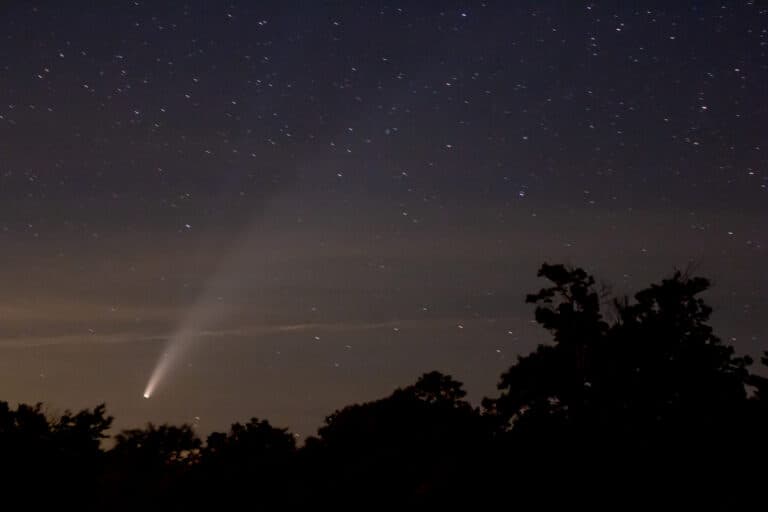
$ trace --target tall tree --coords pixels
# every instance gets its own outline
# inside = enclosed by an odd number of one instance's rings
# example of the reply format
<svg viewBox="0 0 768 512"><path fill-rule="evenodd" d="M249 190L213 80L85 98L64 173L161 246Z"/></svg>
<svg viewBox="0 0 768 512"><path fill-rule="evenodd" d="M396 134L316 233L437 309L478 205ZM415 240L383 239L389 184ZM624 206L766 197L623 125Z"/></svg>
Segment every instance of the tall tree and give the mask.
<svg viewBox="0 0 768 512"><path fill-rule="evenodd" d="M515 474L519 481L536 482L546 479L554 485L565 485L595 498L611 495L610 489L620 489L625 494L635 494L648 505L665 492L676 497L676 505L700 506L710 501L722 505L729 496L715 487L693 490L722 468L743 469L744 444L739 442L738 433L745 427L750 358L736 357L733 349L715 336L708 322L711 310L700 296L709 288L709 280L676 272L671 277L635 294L633 300L614 300L615 320L608 322L602 312L605 302L595 288L595 280L583 270L544 264L539 273L553 284L526 298L536 306L536 321L552 333L554 344L540 346L531 354L522 357L500 377L500 397L483 401L486 408L505 432L505 454L527 470ZM642 468L653 467L653 484Z"/></svg>

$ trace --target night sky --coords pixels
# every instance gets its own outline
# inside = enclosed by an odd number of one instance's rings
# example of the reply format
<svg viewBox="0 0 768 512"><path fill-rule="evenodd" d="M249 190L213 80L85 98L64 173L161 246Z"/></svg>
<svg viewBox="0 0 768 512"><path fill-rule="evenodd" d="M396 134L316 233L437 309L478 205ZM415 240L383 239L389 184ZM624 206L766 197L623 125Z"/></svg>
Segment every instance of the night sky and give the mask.
<svg viewBox="0 0 768 512"><path fill-rule="evenodd" d="M523 297L541 286L535 274L542 261L582 265L618 294L629 293L688 265L714 281L706 299L714 306L716 332L746 354L768 349L768 7L761 1L222 1L8 1L0 8L0 399L44 403L51 412L106 404L119 429L154 422L195 423L202 434L257 415L307 436L336 408L353 402L377 398L435 368L466 383L472 401L493 393L499 375L521 354L546 340ZM141 394L161 354L183 337L185 348L146 401Z"/></svg>

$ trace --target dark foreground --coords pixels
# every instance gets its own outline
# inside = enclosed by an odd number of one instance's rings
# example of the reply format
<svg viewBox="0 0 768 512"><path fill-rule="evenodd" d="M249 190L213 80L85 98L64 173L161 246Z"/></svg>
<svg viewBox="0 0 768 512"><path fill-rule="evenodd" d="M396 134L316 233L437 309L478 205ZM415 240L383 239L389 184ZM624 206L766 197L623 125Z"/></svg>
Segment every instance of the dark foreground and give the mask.
<svg viewBox="0 0 768 512"><path fill-rule="evenodd" d="M40 405L11 407L0 401L0 461L6 500L32 510L208 510L277 508L388 509L399 507L490 509L491 505L520 510L574 509L743 510L747 507L765 507L766 437L768 422L768 379L750 370L751 358L738 356L715 336L708 324L710 309L699 296L709 285L708 280L679 273L636 294L633 299L608 300L595 288L594 279L582 270L544 264L540 272L549 285L526 299L536 305L536 320L553 335L553 343L522 357L499 379L499 396L485 399L480 409L467 403L461 383L435 371L424 375L415 383L374 402L352 405L331 414L315 436L298 448L293 434L256 418L201 441L189 426L150 426L117 434L113 448L105 451L100 444L112 422L103 406L57 417L46 417Z"/></svg>

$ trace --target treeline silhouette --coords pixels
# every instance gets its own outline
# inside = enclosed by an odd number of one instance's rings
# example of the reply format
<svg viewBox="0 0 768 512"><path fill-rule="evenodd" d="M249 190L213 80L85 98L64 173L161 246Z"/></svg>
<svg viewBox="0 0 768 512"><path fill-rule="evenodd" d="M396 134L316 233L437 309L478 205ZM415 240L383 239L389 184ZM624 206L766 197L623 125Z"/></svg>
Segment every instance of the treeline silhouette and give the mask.
<svg viewBox="0 0 768 512"><path fill-rule="evenodd" d="M735 510L765 506L766 427L768 423L768 379L750 370L751 358L735 356L734 349L716 337L707 322L712 311L701 298L710 281L678 272L627 299L609 299L597 289L594 278L582 270L544 264L539 272L550 284L526 299L535 306L535 320L552 334L553 341L520 358L500 377L498 397L484 399L480 408L468 403L462 383L435 371L381 399L346 407L328 416L319 431L299 448L293 434L256 418L201 440L190 426L154 425L117 434L109 451L101 445L112 422L103 406L50 418L37 406L0 404L0 464L6 497L22 498L27 508L72 508L92 510L218 510L259 507L357 509L492 507L527 510L585 507L592 509L632 509ZM761 363L768 366L768 352Z"/></svg>

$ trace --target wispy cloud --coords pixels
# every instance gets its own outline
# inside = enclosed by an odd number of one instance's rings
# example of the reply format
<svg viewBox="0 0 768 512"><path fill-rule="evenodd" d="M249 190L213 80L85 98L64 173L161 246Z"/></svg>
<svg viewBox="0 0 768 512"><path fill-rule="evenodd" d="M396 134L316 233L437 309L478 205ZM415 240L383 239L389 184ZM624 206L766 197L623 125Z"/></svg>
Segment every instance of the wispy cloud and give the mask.
<svg viewBox="0 0 768 512"><path fill-rule="evenodd" d="M234 329L205 329L192 334L201 340L217 338L238 338L251 337L256 338L264 336L306 332L316 334L354 332L378 330L402 330L424 328L463 326L466 321L453 317L432 318L412 320L394 320L375 322L364 322L294 323L250 326ZM115 333L70 334L47 336L26 336L0 337L0 348L28 348L53 345L99 344L136 343L145 342L149 343L169 341L172 333L151 333L121 332Z"/></svg>

